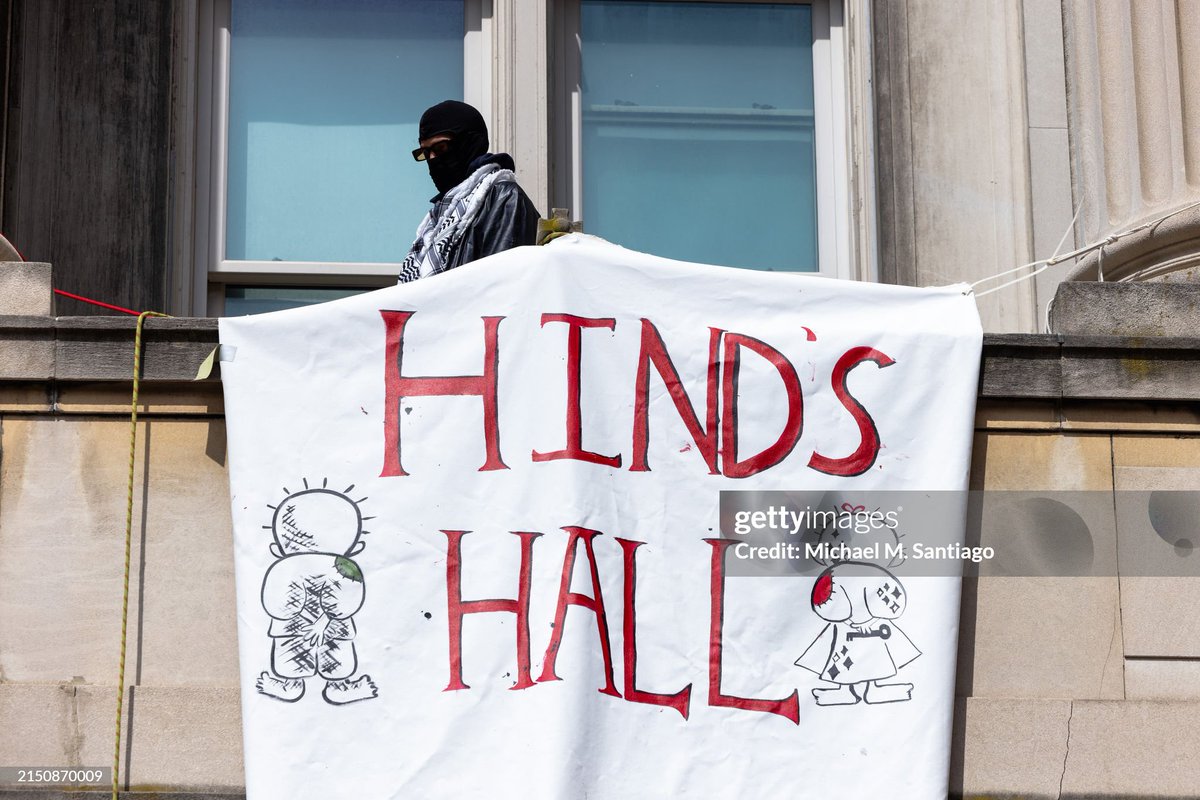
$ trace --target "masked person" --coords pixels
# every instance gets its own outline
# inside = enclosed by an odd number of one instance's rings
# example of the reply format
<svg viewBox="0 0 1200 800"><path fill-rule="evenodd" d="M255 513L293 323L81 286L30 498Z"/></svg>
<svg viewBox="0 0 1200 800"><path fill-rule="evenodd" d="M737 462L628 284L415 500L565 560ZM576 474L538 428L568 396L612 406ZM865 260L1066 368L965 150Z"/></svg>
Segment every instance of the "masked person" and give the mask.
<svg viewBox="0 0 1200 800"><path fill-rule="evenodd" d="M515 180L515 163L508 153L488 153L488 134L482 115L469 104L448 100L426 109L419 123L419 147L413 151L414 160L425 161L438 192L431 200L433 206L420 224L413 244L401 267L398 283L404 283L451 269L461 265L517 246L534 244L537 236L539 213Z"/></svg>

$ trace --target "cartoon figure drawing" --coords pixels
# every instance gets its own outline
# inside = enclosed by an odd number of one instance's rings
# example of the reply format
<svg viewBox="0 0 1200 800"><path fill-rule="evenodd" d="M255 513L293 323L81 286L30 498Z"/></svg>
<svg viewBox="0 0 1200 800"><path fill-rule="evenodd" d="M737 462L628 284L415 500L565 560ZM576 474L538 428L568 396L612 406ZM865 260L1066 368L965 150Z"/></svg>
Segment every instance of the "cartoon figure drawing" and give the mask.
<svg viewBox="0 0 1200 800"><path fill-rule="evenodd" d="M818 552L836 552L836 548L841 545L871 550L879 555L869 561L890 570L903 564L906 560L901 543L905 536L897 530L896 524L878 509L869 512L864 505L845 502L833 510L840 523L830 525L818 534ZM837 558L824 559L817 557L815 561L825 566L838 562L863 559Z"/></svg>
<svg viewBox="0 0 1200 800"><path fill-rule="evenodd" d="M358 667L354 642L356 630L352 617L363 606L365 589L362 571L352 557L364 550L363 518L358 503L347 496L353 485L340 492L324 488L309 488L305 480L305 490L291 493L276 507L270 527L274 540L269 549L277 559L265 573L260 600L271 620L269 635L272 641L271 670L262 672L256 684L259 693L286 702L296 702L305 694L305 679L318 676L326 681L321 695L329 704L340 705L377 697L377 688L368 674L352 679Z"/></svg>
<svg viewBox="0 0 1200 800"><path fill-rule="evenodd" d="M871 563L843 561L828 567L818 576L811 594L811 605L814 612L828 623L795 663L836 686L812 689L817 704L821 706L888 703L911 700L912 683L880 683L922 654L894 622L906 609L907 595L899 580L884 568Z"/></svg>

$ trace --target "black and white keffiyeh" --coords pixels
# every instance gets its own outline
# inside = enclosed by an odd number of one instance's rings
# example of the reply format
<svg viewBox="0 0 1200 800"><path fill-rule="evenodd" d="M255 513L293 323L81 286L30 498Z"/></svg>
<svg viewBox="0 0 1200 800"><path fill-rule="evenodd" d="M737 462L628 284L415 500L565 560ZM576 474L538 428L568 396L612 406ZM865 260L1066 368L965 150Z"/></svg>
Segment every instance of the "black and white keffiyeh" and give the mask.
<svg viewBox="0 0 1200 800"><path fill-rule="evenodd" d="M402 284L445 271L450 268L451 257L474 222L492 185L498 180L516 180L513 171L490 162L478 168L466 179L452 189L426 215L418 228L415 240L401 266L398 283ZM440 216L433 215L440 208Z"/></svg>

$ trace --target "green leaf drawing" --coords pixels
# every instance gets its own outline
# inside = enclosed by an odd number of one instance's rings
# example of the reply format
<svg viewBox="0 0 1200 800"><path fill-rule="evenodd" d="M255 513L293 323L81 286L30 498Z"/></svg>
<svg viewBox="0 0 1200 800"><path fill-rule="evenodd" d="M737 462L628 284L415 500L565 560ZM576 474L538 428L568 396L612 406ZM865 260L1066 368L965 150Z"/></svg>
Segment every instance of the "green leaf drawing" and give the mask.
<svg viewBox="0 0 1200 800"><path fill-rule="evenodd" d="M356 563L352 560L343 556L337 556L335 559L335 567L342 576L348 579L358 582L363 582L362 572Z"/></svg>

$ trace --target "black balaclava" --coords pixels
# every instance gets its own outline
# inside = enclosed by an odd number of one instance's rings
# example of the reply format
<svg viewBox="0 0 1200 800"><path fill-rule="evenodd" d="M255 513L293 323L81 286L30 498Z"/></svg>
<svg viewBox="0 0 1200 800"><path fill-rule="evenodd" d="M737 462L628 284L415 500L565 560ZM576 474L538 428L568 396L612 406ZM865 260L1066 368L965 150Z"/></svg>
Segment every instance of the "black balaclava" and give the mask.
<svg viewBox="0 0 1200 800"><path fill-rule="evenodd" d="M440 134L446 134L454 137L449 152L427 161L430 175L439 192L445 193L466 179L470 173L469 165L474 160L487 152L489 143L485 121L479 111L467 104L459 101L447 100L431 107L424 112L419 122L419 139L424 140Z"/></svg>

